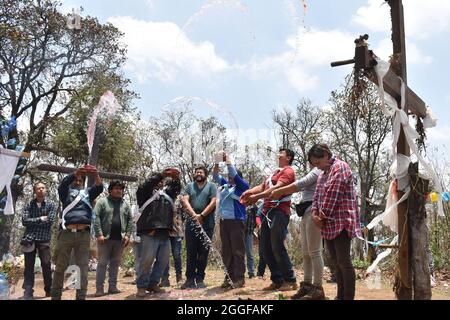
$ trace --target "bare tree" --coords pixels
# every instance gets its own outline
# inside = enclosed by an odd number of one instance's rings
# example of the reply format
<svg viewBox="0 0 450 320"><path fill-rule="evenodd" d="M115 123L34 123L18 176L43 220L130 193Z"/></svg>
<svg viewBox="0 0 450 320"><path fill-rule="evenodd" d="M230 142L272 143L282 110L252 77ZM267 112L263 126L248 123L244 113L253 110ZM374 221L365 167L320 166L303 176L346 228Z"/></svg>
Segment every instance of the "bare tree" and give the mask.
<svg viewBox="0 0 450 320"><path fill-rule="evenodd" d="M272 118L279 132L283 146L292 149L296 154L294 164L298 169L304 173L308 172L309 168L307 158L307 153L310 147L321 140L321 136L322 128L321 123L323 116L321 111L317 107L313 107L310 100L303 99L298 104L294 111L286 109L279 111L274 110L272 113Z"/></svg>
<svg viewBox="0 0 450 320"><path fill-rule="evenodd" d="M391 120L383 114L379 105L379 99L376 88L373 84L363 78L354 80L354 74L347 76L344 86L340 90L331 92L331 110L327 111L325 121L326 137L332 149L349 164L357 174L360 191L360 212L362 220L366 225L373 218L376 211L382 208L386 198L389 173L389 165L390 161L388 145L386 139L391 132L392 125ZM374 252L370 251L369 257L374 260ZM369 239L373 239L373 231L369 235Z"/></svg>

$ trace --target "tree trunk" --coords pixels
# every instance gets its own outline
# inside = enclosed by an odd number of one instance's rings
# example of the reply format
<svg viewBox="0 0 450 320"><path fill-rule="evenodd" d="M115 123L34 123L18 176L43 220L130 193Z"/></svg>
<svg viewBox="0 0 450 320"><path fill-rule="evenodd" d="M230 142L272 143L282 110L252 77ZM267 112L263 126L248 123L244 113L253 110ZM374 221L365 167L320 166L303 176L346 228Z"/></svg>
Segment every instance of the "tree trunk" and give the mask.
<svg viewBox="0 0 450 320"><path fill-rule="evenodd" d="M432 295L430 280L430 272L427 253L428 241L428 230L426 224L426 219L425 200L423 195L427 193L429 181L418 177L418 163L411 163L409 167L409 172L412 191L408 199L408 215L410 222L410 230L411 260L413 276L413 286L414 300L430 300Z"/></svg>

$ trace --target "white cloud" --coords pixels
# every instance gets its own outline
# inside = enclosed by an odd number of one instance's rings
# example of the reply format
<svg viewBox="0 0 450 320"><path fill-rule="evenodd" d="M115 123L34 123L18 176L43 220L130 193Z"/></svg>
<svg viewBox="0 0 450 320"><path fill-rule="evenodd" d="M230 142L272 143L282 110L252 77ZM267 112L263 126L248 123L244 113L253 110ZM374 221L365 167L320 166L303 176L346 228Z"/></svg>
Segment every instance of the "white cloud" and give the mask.
<svg viewBox="0 0 450 320"><path fill-rule="evenodd" d="M226 71L229 67L228 62L223 59L216 54L214 45L209 42L194 43L185 36L176 24L169 22L154 22L139 20L128 16L124 17L112 17L107 20L124 32L124 41L127 45L128 53L128 59L126 68L137 77L138 81L143 82L151 78L156 78L164 82L174 82L179 74L183 72L198 77L207 77L214 73Z"/></svg>
<svg viewBox="0 0 450 320"><path fill-rule="evenodd" d="M306 32L300 29L299 34L288 37L287 42L289 49L286 51L277 55L265 57L262 59L253 59L247 66L253 77L258 77L262 74L279 74L285 78L292 87L300 93L304 93L318 88L320 84L320 77L316 75L319 68L330 68L330 63L335 60L351 58L354 54L354 48L352 35L336 30L325 31L321 30L313 30Z"/></svg>
<svg viewBox="0 0 450 320"><path fill-rule="evenodd" d="M410 0L403 1L405 20L405 30L407 37L411 37L421 39L428 38L450 29L450 1L436 0ZM389 32L391 29L390 8L385 0L368 0L367 5L359 8L356 14L352 17L352 21L357 24L367 28L371 31L378 32Z"/></svg>
<svg viewBox="0 0 450 320"><path fill-rule="evenodd" d="M407 53L407 64L425 64L427 65L433 63L433 57L427 55L421 52L417 45L411 42L407 39L406 43ZM390 38L386 38L380 42L374 51L378 57L379 57L387 62L392 54L393 50L392 46L392 42Z"/></svg>
<svg viewBox="0 0 450 320"><path fill-rule="evenodd" d="M427 141L435 145L442 144L448 145L450 142L450 125L440 125L438 119L438 123L437 126L433 128L427 129Z"/></svg>

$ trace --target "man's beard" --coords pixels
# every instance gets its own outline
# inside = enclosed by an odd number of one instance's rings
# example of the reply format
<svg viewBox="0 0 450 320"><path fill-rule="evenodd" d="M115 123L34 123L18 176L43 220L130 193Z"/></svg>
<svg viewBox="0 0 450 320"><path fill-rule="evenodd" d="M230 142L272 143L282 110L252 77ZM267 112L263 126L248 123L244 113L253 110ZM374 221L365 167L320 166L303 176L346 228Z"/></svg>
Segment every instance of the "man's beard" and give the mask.
<svg viewBox="0 0 450 320"><path fill-rule="evenodd" d="M198 176L194 179L198 182L204 182L206 179L207 178L202 176Z"/></svg>

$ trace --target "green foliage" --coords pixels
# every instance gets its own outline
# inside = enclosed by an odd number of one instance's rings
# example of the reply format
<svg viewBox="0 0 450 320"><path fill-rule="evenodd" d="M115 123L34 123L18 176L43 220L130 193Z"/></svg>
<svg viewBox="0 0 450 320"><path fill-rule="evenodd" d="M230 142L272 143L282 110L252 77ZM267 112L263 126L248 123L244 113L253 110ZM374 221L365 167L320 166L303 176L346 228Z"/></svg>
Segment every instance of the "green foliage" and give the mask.
<svg viewBox="0 0 450 320"><path fill-rule="evenodd" d="M9 262L5 262L4 264L0 264L0 273L4 274L7 278L8 281L10 285L16 285L21 276L23 271L20 267Z"/></svg>
<svg viewBox="0 0 450 320"><path fill-rule="evenodd" d="M436 222L431 225L429 230L430 248L434 261L435 269L440 270L444 269L446 270L450 270L450 218L448 205L447 205L445 217L438 217Z"/></svg>
<svg viewBox="0 0 450 320"><path fill-rule="evenodd" d="M354 268L359 269L367 269L370 265L369 261L365 260L355 259L352 262Z"/></svg>
<svg viewBox="0 0 450 320"><path fill-rule="evenodd" d="M132 250L128 249L129 250L125 250L123 255L122 258L122 267L127 268L125 269L130 269L135 267L135 258Z"/></svg>

